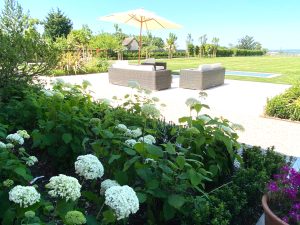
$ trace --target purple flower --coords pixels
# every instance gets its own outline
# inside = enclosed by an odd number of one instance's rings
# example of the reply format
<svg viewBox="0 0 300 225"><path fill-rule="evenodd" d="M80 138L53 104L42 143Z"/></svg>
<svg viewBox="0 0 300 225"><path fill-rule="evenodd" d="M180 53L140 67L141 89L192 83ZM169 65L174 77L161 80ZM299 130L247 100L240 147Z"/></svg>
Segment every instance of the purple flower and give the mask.
<svg viewBox="0 0 300 225"><path fill-rule="evenodd" d="M272 192L276 192L280 190L279 189L278 186L276 182L270 182L268 186L268 190Z"/></svg>
<svg viewBox="0 0 300 225"><path fill-rule="evenodd" d="M289 218L286 216L285 216L281 219L285 222L288 223L289 222Z"/></svg>

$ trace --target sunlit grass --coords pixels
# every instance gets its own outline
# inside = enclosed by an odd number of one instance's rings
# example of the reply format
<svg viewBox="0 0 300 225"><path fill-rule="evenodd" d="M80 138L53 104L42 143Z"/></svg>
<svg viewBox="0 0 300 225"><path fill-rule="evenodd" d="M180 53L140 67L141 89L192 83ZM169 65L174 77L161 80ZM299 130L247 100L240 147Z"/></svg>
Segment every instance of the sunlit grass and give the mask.
<svg viewBox="0 0 300 225"><path fill-rule="evenodd" d="M207 58L185 58L167 59L157 60L167 62L167 67L172 70L176 74L181 69L192 68L196 68L201 64L218 63L222 63L227 70L235 70L255 72L263 72L270 73L281 74L281 76L270 78L243 77L241 76L226 76L227 79L233 79L264 82L279 83L291 84L295 82L300 81L300 57L274 56L265 56L261 57L229 57Z"/></svg>

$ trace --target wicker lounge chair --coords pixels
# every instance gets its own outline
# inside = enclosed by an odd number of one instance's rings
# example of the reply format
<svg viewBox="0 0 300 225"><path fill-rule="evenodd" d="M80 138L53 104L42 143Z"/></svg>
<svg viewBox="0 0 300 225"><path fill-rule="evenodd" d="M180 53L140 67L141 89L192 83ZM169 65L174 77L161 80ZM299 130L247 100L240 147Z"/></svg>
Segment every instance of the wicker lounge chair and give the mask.
<svg viewBox="0 0 300 225"><path fill-rule="evenodd" d="M218 86L224 84L225 72L225 68L218 64L214 64L210 65L204 65L200 67L197 69L184 69L180 71L180 78L179 87L182 88L193 89L202 90Z"/></svg>
<svg viewBox="0 0 300 225"><path fill-rule="evenodd" d="M148 58L150 59L146 59L143 63L142 61L141 65L153 65L156 71L157 70L166 70L167 68L167 63L165 62L156 62L154 58Z"/></svg>
<svg viewBox="0 0 300 225"><path fill-rule="evenodd" d="M109 77L109 82L117 85L128 86L129 81L134 81L138 82L141 87L146 89L153 90L161 90L170 88L172 79L171 72L170 70L154 70L154 66L148 65L130 65L124 68L116 68L112 67L108 69Z"/></svg>

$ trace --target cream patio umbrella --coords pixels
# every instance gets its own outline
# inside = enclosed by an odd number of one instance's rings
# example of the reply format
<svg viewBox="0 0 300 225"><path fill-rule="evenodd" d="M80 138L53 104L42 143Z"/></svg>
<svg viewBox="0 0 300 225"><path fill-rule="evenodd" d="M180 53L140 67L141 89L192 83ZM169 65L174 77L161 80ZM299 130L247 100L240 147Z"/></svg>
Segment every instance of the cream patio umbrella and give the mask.
<svg viewBox="0 0 300 225"><path fill-rule="evenodd" d="M138 27L140 28L139 41L139 52L138 56L139 62L140 63L141 50L142 42L142 31L145 26L146 30L167 29L176 29L181 28L181 25L176 24L156 15L155 13L141 9L137 9L129 11L125 12L115 13L100 18L100 20L126 24Z"/></svg>

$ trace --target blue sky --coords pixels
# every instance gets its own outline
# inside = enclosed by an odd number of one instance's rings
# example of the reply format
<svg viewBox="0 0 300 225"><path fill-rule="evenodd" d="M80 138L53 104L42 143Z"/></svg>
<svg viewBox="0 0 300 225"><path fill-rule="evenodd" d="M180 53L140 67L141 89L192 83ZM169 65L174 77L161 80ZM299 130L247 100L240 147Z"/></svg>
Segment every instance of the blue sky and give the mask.
<svg viewBox="0 0 300 225"><path fill-rule="evenodd" d="M179 48L184 48L187 34L191 33L194 40L194 44L198 44L198 37L206 33L210 42L213 36L220 38L220 44L224 46L231 44L235 44L240 37L247 35L254 36L255 40L259 41L265 47L269 49L300 49L300 0L193 0L126 0L35 0L19 0L23 8L30 11L30 16L40 19L44 19L48 12L53 8L60 8L73 22L74 29L80 28L83 24L87 24L95 33L103 31L112 32L114 29L112 23L96 20L100 17L114 12L118 12L141 8L155 12L158 15L166 18L183 26L181 30L159 30L152 33L165 39L170 31L174 33L179 37L177 43ZM130 34L138 34L138 28L120 24L124 32ZM2 9L4 0L0 0L0 8Z"/></svg>

